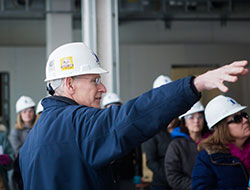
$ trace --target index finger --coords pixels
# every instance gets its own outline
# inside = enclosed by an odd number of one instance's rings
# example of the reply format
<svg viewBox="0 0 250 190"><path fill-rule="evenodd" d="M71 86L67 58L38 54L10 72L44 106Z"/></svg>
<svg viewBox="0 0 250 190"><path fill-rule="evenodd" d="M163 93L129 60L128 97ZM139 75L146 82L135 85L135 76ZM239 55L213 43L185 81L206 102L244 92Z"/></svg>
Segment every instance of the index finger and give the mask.
<svg viewBox="0 0 250 190"><path fill-rule="evenodd" d="M248 65L248 61L236 61L231 64L226 66L225 68L228 68L228 74L233 75L244 75L248 73L248 68L245 67Z"/></svg>
<svg viewBox="0 0 250 190"><path fill-rule="evenodd" d="M247 60L243 60L241 61L235 61L232 63L230 65L238 67L244 67L248 65L248 61Z"/></svg>

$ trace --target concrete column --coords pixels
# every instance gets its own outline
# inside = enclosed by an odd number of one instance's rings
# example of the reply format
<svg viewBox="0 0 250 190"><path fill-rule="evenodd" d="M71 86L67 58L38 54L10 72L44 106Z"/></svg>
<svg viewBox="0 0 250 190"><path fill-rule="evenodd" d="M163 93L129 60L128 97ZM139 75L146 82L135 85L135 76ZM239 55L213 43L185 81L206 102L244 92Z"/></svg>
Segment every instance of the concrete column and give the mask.
<svg viewBox="0 0 250 190"><path fill-rule="evenodd" d="M63 44L67 43L72 42L72 20L71 1L69 0L46 0L46 8L47 12L46 17L46 40L47 56L57 47Z"/></svg>
<svg viewBox="0 0 250 190"><path fill-rule="evenodd" d="M96 0L82 0L81 2L82 8L81 6L82 14L82 38L84 43L91 49L96 53L97 53L97 40L96 21Z"/></svg>
<svg viewBox="0 0 250 190"><path fill-rule="evenodd" d="M117 0L96 0L96 19L97 25L96 23L97 29L97 52L102 66L107 69L109 73L102 76L102 82L107 86L107 91L111 91L115 92L119 94L120 92L119 85L120 87L119 74L119 48L118 25L118 11Z"/></svg>

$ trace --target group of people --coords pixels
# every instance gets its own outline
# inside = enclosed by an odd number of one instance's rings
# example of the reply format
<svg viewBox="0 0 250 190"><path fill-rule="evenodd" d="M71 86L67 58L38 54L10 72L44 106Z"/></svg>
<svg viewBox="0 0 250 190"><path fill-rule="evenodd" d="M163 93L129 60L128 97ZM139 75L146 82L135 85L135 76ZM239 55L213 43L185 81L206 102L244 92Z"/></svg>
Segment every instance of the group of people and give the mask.
<svg viewBox="0 0 250 190"><path fill-rule="evenodd" d="M129 174L129 178L122 178L124 173L131 166L124 163L125 158L129 157L139 164L141 158L137 157L141 144L146 141L145 148L149 168L156 171L153 182L158 178L158 182L152 184L154 189L168 189L164 187L176 189L247 189L249 180L250 137L250 129L248 116L243 110L247 107L242 106L230 97L219 96L210 101L205 109L199 102L202 91L217 88L223 92L230 90L225 86L223 82L236 82L238 77L248 74L247 61L237 61L214 70L209 71L196 77L192 76L175 81L165 80L165 84L160 85L137 97L124 103L117 101L111 106L105 105L105 109L101 108L102 95L106 93L106 89L101 80L101 74L108 72L100 66L99 58L84 43L76 42L60 46L51 53L46 64L46 77L47 89L50 96L42 99L43 112L38 120L32 118L29 122L25 122L25 118L31 118L31 115L35 115L34 106L19 109L18 113L21 123L17 120L17 130L26 130L22 136L18 131L10 133L26 139L22 145L17 142L14 148L19 158L18 166L22 176L23 189L28 190L82 189L101 190L110 190L120 188L120 184L124 183L129 186L133 182L139 182L142 174L140 169ZM154 161L160 159L160 164ZM134 166L141 168L140 164ZM155 155L151 154L155 150ZM124 169L119 169L122 165Z"/></svg>
<svg viewBox="0 0 250 190"><path fill-rule="evenodd" d="M141 147L139 144L136 148L129 152L124 156L116 160L114 160L111 164L112 172L114 180L114 186L115 190L134 190L136 186L137 185L142 183L143 170L142 167L142 152ZM111 106L121 106L123 103L119 95L115 93L110 92L105 94L102 100L102 108L108 108Z"/></svg>
<svg viewBox="0 0 250 190"><path fill-rule="evenodd" d="M144 149L146 153L147 166L151 169L153 173L152 190L156 190L175 189L173 190L190 189L191 187L191 182L192 170L198 153L197 146L201 140L205 138L211 134L207 127L206 122L204 118L204 108L200 101L199 101L193 105L192 108L185 113L175 118L164 128L159 133L149 140L144 143ZM161 75L153 82L153 89L169 83L173 81L170 78L166 76Z"/></svg>
<svg viewBox="0 0 250 190"><path fill-rule="evenodd" d="M247 189L249 181L250 163L250 130L248 114L244 110L247 106L242 106L233 99L222 95L220 95L210 100L205 109L199 100L185 113L174 119L159 133L143 144L147 159L147 165L153 172L152 190L162 190L213 189ZM161 75L154 82L153 88L157 88L173 81L169 77Z"/></svg>

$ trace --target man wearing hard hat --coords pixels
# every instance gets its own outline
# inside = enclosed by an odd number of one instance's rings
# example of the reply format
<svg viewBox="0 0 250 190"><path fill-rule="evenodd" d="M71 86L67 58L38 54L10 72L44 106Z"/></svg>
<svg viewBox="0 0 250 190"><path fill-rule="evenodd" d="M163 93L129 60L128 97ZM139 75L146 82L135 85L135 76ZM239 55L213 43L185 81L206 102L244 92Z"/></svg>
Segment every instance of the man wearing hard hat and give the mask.
<svg viewBox="0 0 250 190"><path fill-rule="evenodd" d="M129 101L121 106L112 106L106 109L100 109L100 103L102 94L106 92L106 88L100 81L101 77L100 75L107 72L100 65L97 56L83 43L70 43L60 47L53 51L49 57L46 67L46 80L49 91L53 96L43 99L42 104L44 109L43 113L28 137L20 152L20 166L25 190L53 190L57 189L64 190L82 189L97 190L113 190L113 180L110 168L110 163L114 160L122 156L135 147L148 139L154 135L175 117L184 113L196 102L200 99L200 91L218 88L223 91L228 91L227 87L223 85L223 81L235 82L237 79L237 75L245 75L249 70L245 68L247 61L235 62L229 65L208 72L195 78L189 77L182 79L149 91L138 97Z"/></svg>

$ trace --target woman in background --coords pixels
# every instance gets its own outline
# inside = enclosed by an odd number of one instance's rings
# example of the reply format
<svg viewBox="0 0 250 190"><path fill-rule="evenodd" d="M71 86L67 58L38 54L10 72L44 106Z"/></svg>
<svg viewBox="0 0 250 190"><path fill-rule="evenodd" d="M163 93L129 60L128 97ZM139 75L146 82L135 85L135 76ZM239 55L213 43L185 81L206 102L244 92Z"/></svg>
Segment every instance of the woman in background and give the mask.
<svg viewBox="0 0 250 190"><path fill-rule="evenodd" d="M207 128L206 123L204 120L204 109L203 105L198 101L189 111L179 117L181 119L180 126L180 131L175 131L179 128L174 129L171 133L173 139L169 145L165 155L164 166L167 180L172 189L177 190L186 190L191 189L191 181L192 171L195 161L197 154L198 154L197 145L201 140L207 136Z"/></svg>
<svg viewBox="0 0 250 190"><path fill-rule="evenodd" d="M36 121L35 107L35 103L30 97L26 96L22 96L17 100L16 104L17 120L15 127L11 130L10 137L9 136L12 145L15 152L15 157L13 166L14 168L13 172L11 173L10 182L10 189L13 190L22 190L23 188L22 180L19 165L19 150L25 141L26 138L28 134L34 125Z"/></svg>
<svg viewBox="0 0 250 190"><path fill-rule="evenodd" d="M243 190L250 189L248 186L249 181L250 163L250 131L249 118L247 113L243 111L246 107L239 104L232 98L220 95L211 100L206 106L205 113L206 120L209 128L214 130L214 133L207 139L200 143L198 147L201 152L199 153L193 170L192 179L192 190L217 189L234 189Z"/></svg>
<svg viewBox="0 0 250 190"><path fill-rule="evenodd" d="M32 128L34 124L36 119L35 108L35 103L30 97L26 96L21 96L16 103L16 111L18 115L17 116L17 122L15 126L11 131L10 136L10 141L12 145L16 155L23 144L28 134Z"/></svg>

